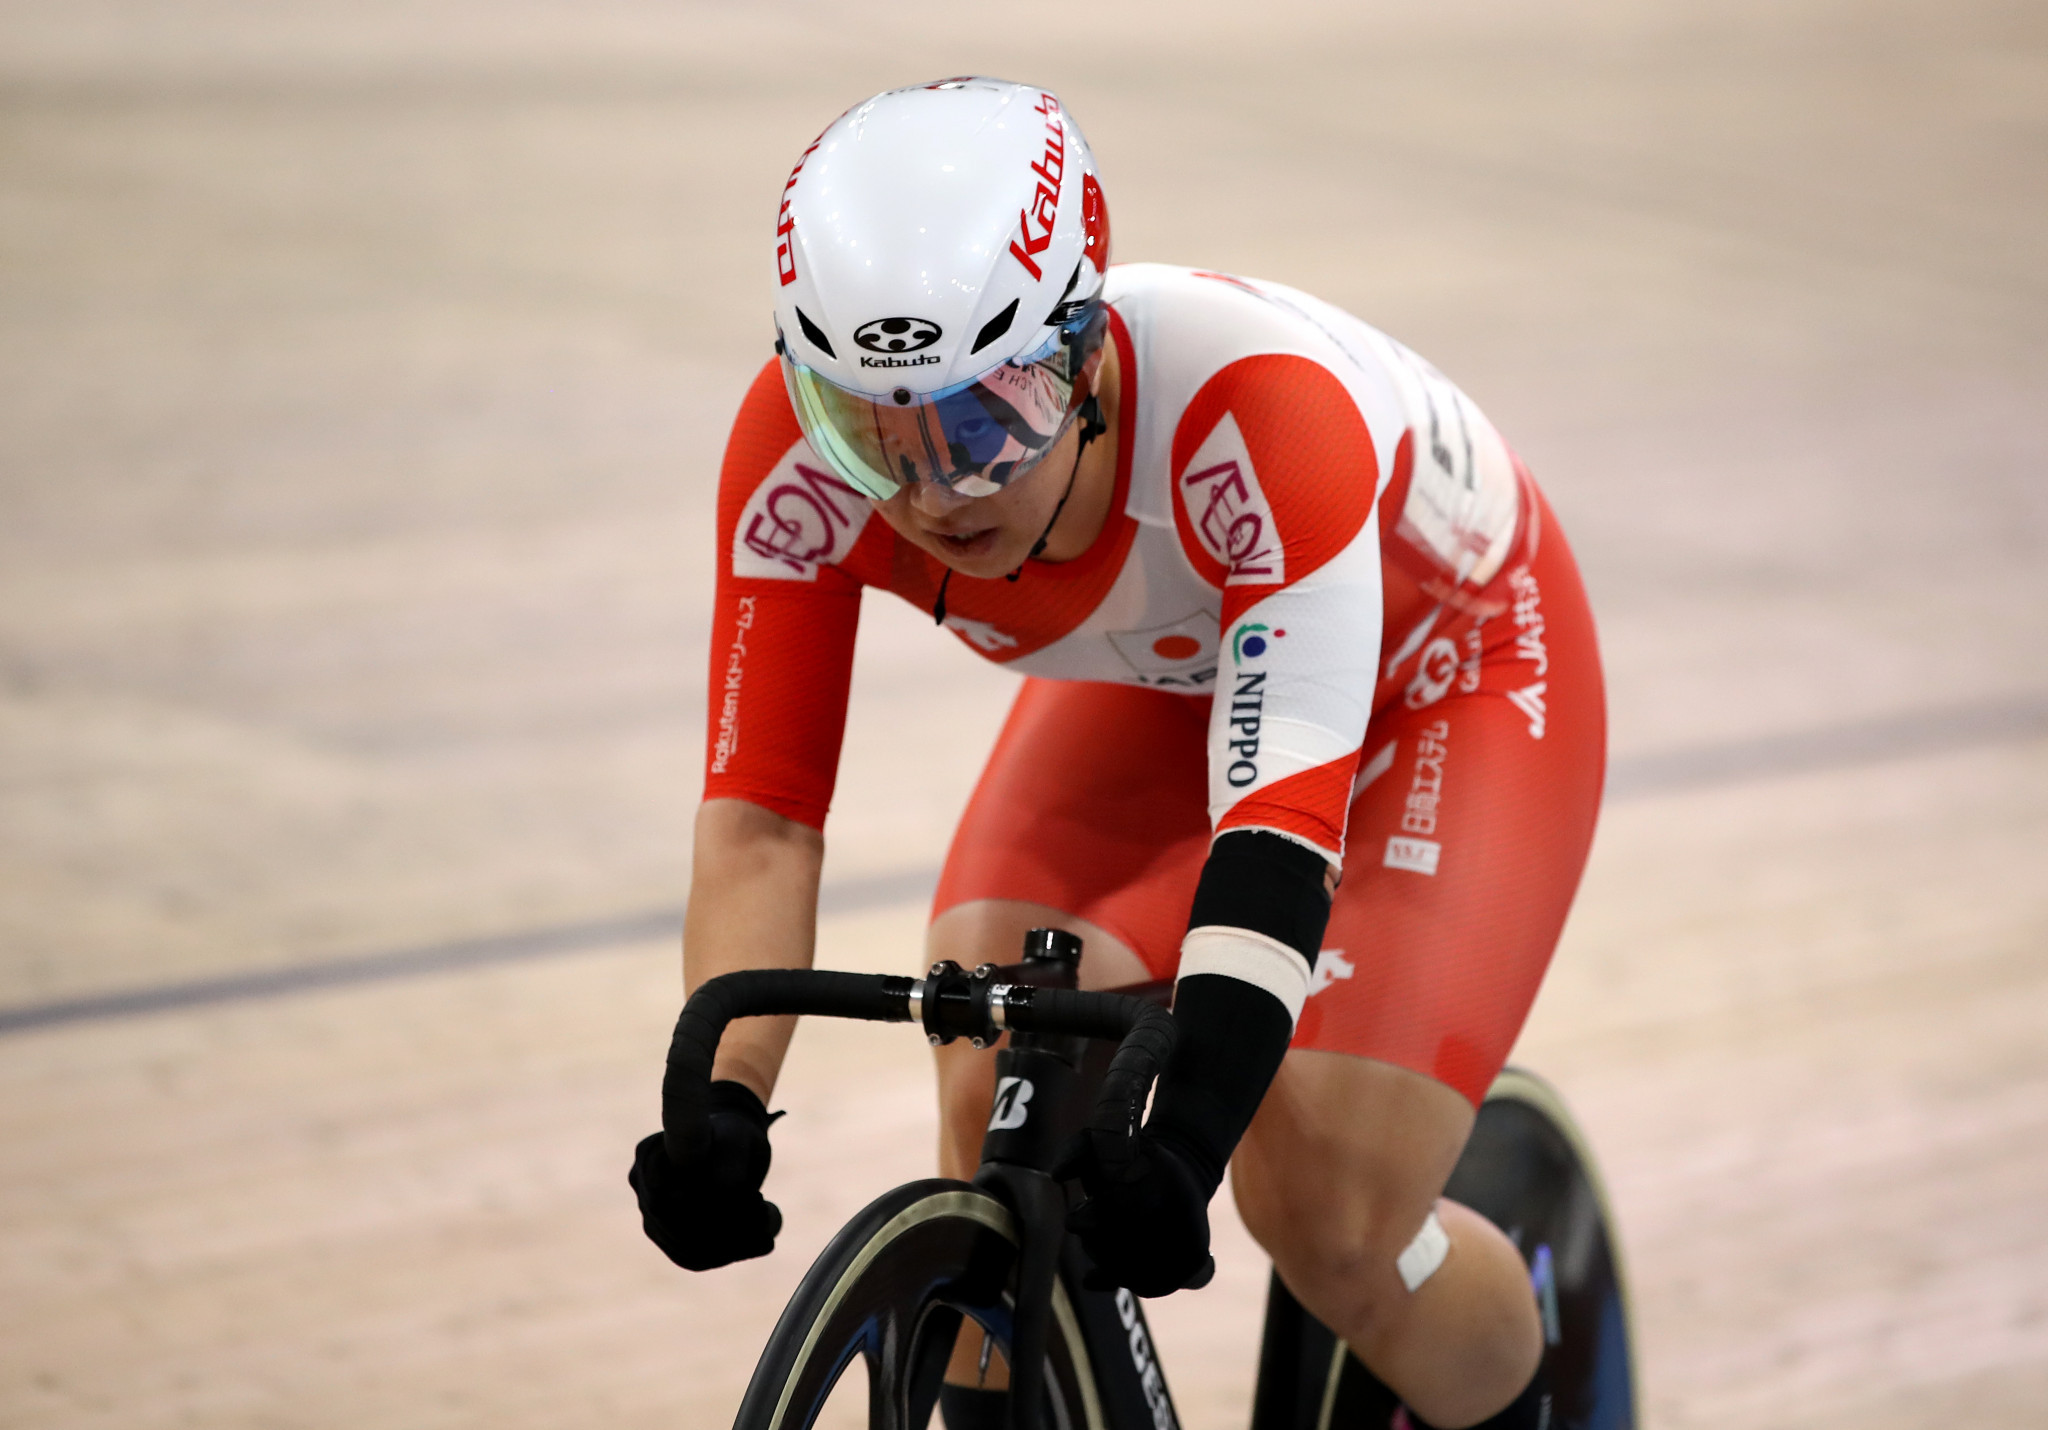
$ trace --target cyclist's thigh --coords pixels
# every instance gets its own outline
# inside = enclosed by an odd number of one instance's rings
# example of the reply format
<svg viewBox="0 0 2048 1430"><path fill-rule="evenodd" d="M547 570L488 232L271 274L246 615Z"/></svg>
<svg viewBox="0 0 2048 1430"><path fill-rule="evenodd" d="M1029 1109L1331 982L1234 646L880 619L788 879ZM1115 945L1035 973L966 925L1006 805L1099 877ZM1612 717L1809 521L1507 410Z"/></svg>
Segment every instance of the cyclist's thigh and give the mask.
<svg viewBox="0 0 2048 1430"><path fill-rule="evenodd" d="M1378 1060L1298 1048L1290 1051L1232 1161L1233 1194L1245 1222L1297 1295L1318 1300L1392 1294L1395 1259L1435 1205L1473 1126L1474 1110L1461 1095L1435 1079Z"/></svg>
<svg viewBox="0 0 2048 1430"><path fill-rule="evenodd" d="M1106 933L1137 955L1151 977L1171 977L1209 837L1206 780L1207 701L1116 684L1026 680L957 830L934 903L935 925L967 917L961 906L984 900L1014 901L1057 909ZM1002 949L986 956L1007 962L1015 949Z"/></svg>
<svg viewBox="0 0 2048 1430"><path fill-rule="evenodd" d="M1536 558L1509 580L1517 601L1483 627L1477 679L1418 710L1399 702L1374 719L1364 743L1359 789L1350 812L1345 872L1293 1046L1378 1059L1442 1082L1476 1106L1507 1056L1540 984L1583 870L1598 808L1605 758L1604 698L1591 618L1570 552L1548 520Z"/></svg>
<svg viewBox="0 0 2048 1430"><path fill-rule="evenodd" d="M1084 954L1079 986L1088 989L1110 989L1148 981L1153 976L1149 968L1122 940L1101 926L1052 905L1009 899L981 898L954 905L931 921L926 940L927 964L947 959L969 968L988 961L1007 963L1016 960L1029 930L1048 927L1068 930L1082 939Z"/></svg>
<svg viewBox="0 0 2048 1430"><path fill-rule="evenodd" d="M1319 1269L1363 1265L1391 1292L1391 1260L1414 1234L1452 1171L1479 1104L1519 1032L1554 948L1589 849L1604 768L1604 700L1590 616L1567 548L1550 522L1537 557L1504 580L1518 601L1481 630L1477 671L1422 709L1396 703L1371 722L1349 821L1345 873L1291 1051L1237 1156L1234 1187L1247 1221L1300 1292L1315 1290ZM1369 1296L1370 1277L1352 1289Z"/></svg>
<svg viewBox="0 0 2048 1430"><path fill-rule="evenodd" d="M1204 770L1207 702L1130 687L1031 679L1022 688L957 832L938 888L927 956L968 965L1016 958L1024 931L1035 926L1065 927L1083 937L1082 985L1102 987L1172 976L1208 837ZM993 1093L993 1055L958 1042L935 1050L941 1109L940 1167L948 1176L972 1174Z"/></svg>

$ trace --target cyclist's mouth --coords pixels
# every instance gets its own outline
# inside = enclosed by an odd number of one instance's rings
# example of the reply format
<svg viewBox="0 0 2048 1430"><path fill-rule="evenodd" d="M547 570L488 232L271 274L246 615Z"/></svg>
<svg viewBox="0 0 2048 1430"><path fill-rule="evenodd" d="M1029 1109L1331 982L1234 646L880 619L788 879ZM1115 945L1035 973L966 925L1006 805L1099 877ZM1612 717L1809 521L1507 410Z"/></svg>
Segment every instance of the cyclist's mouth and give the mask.
<svg viewBox="0 0 2048 1430"><path fill-rule="evenodd" d="M987 554L996 542L998 528L990 527L967 533L955 534L940 532L933 533L947 553L965 557L971 557Z"/></svg>

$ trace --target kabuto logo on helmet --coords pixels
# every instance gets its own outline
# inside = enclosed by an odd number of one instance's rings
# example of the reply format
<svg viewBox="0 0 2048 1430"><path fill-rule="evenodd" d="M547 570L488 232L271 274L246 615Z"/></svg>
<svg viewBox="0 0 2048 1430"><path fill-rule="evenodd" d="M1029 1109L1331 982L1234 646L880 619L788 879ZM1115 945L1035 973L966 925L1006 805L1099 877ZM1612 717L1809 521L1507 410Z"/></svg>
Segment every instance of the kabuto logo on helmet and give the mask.
<svg viewBox="0 0 2048 1430"><path fill-rule="evenodd" d="M1051 245L1061 192L1065 155L1065 131L1058 100L1049 93L1041 92L1035 111L1045 116L1047 132L1043 157L1028 167L1038 178L1032 200L1020 213L1019 237L1011 242L1009 251L1037 282L1045 277L1036 258ZM1032 230L1034 218L1043 230L1034 237Z"/></svg>
<svg viewBox="0 0 2048 1430"><path fill-rule="evenodd" d="M875 353L903 353L916 352L935 344L943 334L938 324L919 318L893 317L868 322L855 330L854 340L858 346Z"/></svg>

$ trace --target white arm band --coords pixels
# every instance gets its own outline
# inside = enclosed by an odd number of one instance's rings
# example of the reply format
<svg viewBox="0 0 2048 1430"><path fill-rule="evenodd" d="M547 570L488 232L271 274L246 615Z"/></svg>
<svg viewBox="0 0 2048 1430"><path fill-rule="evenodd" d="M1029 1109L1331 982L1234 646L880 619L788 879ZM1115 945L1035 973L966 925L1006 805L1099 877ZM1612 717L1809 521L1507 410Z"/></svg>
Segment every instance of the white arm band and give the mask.
<svg viewBox="0 0 2048 1430"><path fill-rule="evenodd" d="M1235 978L1267 991L1286 1008L1291 1023L1297 1022L1308 993L1310 973L1307 961L1296 950L1266 935L1234 927L1206 926L1190 930L1183 939L1178 979L1197 974L1215 974Z"/></svg>

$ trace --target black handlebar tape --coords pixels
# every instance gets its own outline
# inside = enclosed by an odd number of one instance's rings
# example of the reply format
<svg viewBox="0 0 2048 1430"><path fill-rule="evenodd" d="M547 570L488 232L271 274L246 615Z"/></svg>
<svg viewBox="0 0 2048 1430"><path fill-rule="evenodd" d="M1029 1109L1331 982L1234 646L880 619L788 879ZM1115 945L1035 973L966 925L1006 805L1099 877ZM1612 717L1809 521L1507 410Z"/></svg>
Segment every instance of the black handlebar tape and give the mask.
<svg viewBox="0 0 2048 1430"><path fill-rule="evenodd" d="M1120 1039L1120 1044L1109 1065L1089 1125L1100 1156L1113 1175L1129 1156L1130 1138L1140 1123L1151 1086L1172 1055L1177 1030L1169 1011L1155 1003L1126 995L1053 989L1035 989L1028 1005L1006 1010L1005 1021L1014 1028Z"/></svg>
<svg viewBox="0 0 2048 1430"><path fill-rule="evenodd" d="M769 1015L823 1015L875 1021L908 1021L913 980L906 977L806 969L767 969L735 972L710 979L692 993L678 1019L671 1042L662 1088L662 1119L668 1155L676 1160L709 1144L708 1100L713 1058L724 1029L733 1018Z"/></svg>
<svg viewBox="0 0 2048 1430"><path fill-rule="evenodd" d="M1173 1052L1177 1029L1169 1012L1156 1004L1142 1004L1137 1024L1126 1036L1109 1064L1090 1125L1094 1140L1107 1170L1113 1177L1130 1158L1132 1138L1144 1116L1146 1100L1159 1074L1165 1069Z"/></svg>
<svg viewBox="0 0 2048 1430"><path fill-rule="evenodd" d="M1126 994L1013 985L1003 1013L1004 1026L1018 1031L1090 1037L1113 1041L1121 1040L1138 1023L1144 1010L1157 1006Z"/></svg>

